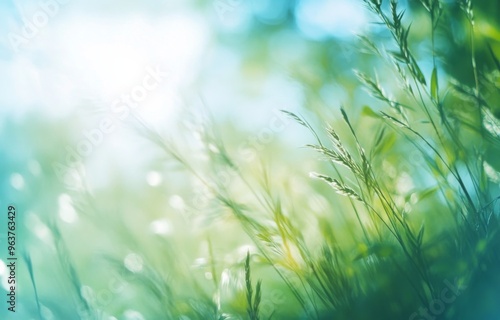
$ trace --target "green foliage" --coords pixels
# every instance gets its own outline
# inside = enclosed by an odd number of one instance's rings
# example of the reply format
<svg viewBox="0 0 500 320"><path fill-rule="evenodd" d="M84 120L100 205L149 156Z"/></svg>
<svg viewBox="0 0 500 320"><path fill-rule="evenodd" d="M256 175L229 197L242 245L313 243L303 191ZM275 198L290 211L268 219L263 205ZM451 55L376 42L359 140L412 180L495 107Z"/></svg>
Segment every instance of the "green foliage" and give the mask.
<svg viewBox="0 0 500 320"><path fill-rule="evenodd" d="M251 279L250 254L248 251L245 262L245 277L246 291L247 301L248 305L247 310L248 315L251 320L260 320L259 313L259 304L260 306L262 296L261 287L262 282L259 280L256 285L255 290L255 296L253 292L253 287Z"/></svg>

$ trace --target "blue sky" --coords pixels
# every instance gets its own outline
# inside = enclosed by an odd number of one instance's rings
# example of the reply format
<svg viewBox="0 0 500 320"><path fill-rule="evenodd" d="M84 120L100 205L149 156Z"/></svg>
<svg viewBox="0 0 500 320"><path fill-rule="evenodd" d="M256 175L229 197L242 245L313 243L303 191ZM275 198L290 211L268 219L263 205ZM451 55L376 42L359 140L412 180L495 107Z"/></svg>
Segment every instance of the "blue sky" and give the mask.
<svg viewBox="0 0 500 320"><path fill-rule="evenodd" d="M198 79L206 61L207 52L222 52L213 41L218 28L226 26L238 28L238 23L245 23L253 11L269 21L280 17L279 3L268 4L264 1L257 1L250 7L245 1L214 0L212 10L201 12L193 7L189 1L113 1L46 0L42 1L1 1L0 6L0 69L0 104L3 110L19 116L35 109L51 117L63 116L84 101L95 101L101 104L110 104L112 100L135 85L141 79L147 67L160 65L172 74L168 86L152 94L142 108L145 117L155 121L161 121L173 111L164 106L172 104L175 99L174 93L183 87L188 87ZM358 3L340 0L302 0L297 7L297 23L300 30L311 39L320 39L333 34L339 37L348 37L366 27L366 18ZM226 3L234 5L221 16L216 6ZM234 85L234 77L226 85Z"/></svg>

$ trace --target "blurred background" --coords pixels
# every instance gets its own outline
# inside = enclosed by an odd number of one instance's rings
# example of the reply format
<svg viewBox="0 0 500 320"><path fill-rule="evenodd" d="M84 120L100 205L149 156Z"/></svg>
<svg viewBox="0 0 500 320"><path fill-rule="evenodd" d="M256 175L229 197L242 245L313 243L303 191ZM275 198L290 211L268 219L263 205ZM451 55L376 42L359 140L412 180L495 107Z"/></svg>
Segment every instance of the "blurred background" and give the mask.
<svg viewBox="0 0 500 320"><path fill-rule="evenodd" d="M367 94L352 70L374 73L397 97L402 88L381 59L367 51L359 34L390 50L390 35L360 0L263 0L153 1L5 0L0 3L0 168L0 203L3 211L10 203L17 206L19 268L18 313L9 319L198 319L213 302L227 317L236 319L245 312L243 260L248 252L255 254L254 276L264 280L263 319L304 319L308 317L289 290L284 289L283 280L265 260L234 214L217 206L213 188L224 188L242 201L255 202L246 184L270 189L275 196L292 200L285 205L313 247L318 244L317 221L329 221L339 238L348 237L355 218L342 219L338 199L330 197L326 187L310 181L309 172L328 168L317 155L300 147L314 142L313 137L279 110L285 110L303 115L315 126L335 125L342 134L348 129L341 121L339 107L344 105L364 143L371 144L377 125L370 114L383 106ZM447 7L446 25L440 26L435 39L442 89L451 79L474 86L467 21L454 1L441 1ZM500 55L500 5L495 1L474 1L477 44L475 52L479 71L495 67ZM400 191L432 187L424 174L418 175L418 156L408 144L394 144L386 149L386 175ZM410 43L425 76L430 77L433 67L428 14L418 1L399 1L399 8L405 10L404 23L412 25ZM485 156L491 168L490 179L497 179L490 193L498 192L499 172L498 145L491 145ZM415 207L415 211L444 210L444 201L437 196ZM8 289L6 262L0 260L1 295ZM467 109L459 99L451 98L450 107ZM497 101L498 91L490 90L488 100ZM245 179L233 170L232 161L236 162ZM492 103L491 113L500 114L498 103ZM4 258L5 230L0 230ZM257 209L251 215L265 215ZM233 160L223 158L227 151Z"/></svg>

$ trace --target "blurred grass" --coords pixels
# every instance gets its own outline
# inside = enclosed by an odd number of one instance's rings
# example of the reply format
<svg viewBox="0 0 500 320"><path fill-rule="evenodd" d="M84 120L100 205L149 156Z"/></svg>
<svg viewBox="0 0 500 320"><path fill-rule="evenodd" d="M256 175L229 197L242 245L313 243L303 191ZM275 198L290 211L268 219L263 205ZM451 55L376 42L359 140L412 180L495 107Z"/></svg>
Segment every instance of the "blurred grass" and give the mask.
<svg viewBox="0 0 500 320"><path fill-rule="evenodd" d="M470 31L483 21L489 24L496 9L489 12L481 1L477 12L470 1L450 4L432 0L412 1L406 14L396 1L364 0L382 30L355 41L352 61L335 67L327 52L338 43L311 43L311 53L289 73L305 90L304 111L282 113L291 119L280 132L267 126L247 133L230 121L225 122L203 109L198 118L188 113L172 139L142 121L134 122L135 134L143 139L139 147L154 155L129 171L143 178L131 180L117 173L110 184L94 188L91 180L76 189L67 189L50 168L66 156L61 146L75 144L71 122L78 127L76 120L47 123L31 118L20 124L3 124L2 147L11 151L3 158L2 189L5 198L21 204L22 239L26 263L20 275L23 288L21 317L51 319L417 319L423 307L438 319L497 319L500 310L496 302L500 296L498 200L499 167L498 69L494 21L488 30ZM344 107L329 105L318 92L325 83L338 82L347 92ZM75 223L64 222L60 200L62 193L78 217ZM469 36L462 42L453 42L445 30L453 22ZM247 72L269 58L257 53L248 53ZM306 148L285 136L309 134ZM12 188L12 173L20 174L25 181L23 188ZM143 177L152 173L163 178L156 184ZM41 169L29 169L29 162L19 159L35 159ZM454 294L450 302L442 297L445 287ZM450 289L450 284L463 288L457 293ZM440 41L448 39L445 53ZM445 307L435 313L437 302ZM263 129L271 138L261 138ZM39 142L41 131L47 143ZM83 180L95 178L90 172Z"/></svg>

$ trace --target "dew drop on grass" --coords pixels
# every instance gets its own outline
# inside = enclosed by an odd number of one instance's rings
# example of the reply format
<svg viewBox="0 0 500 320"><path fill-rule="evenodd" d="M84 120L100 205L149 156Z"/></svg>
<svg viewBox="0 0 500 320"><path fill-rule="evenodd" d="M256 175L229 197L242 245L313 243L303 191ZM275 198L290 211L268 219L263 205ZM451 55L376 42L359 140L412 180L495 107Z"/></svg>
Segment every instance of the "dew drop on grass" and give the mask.
<svg viewBox="0 0 500 320"><path fill-rule="evenodd" d="M80 290L81 294L82 297L89 303L93 303L95 300L95 295L94 291L91 287L87 286L82 286Z"/></svg>
<svg viewBox="0 0 500 320"><path fill-rule="evenodd" d="M159 219L151 222L150 227L150 231L155 234L162 235L167 235L171 233L172 229L172 227L170 223L167 219Z"/></svg>
<svg viewBox="0 0 500 320"><path fill-rule="evenodd" d="M411 204L413 204L413 205L417 203L419 200L419 196L418 198L417 192L416 194L415 192L411 194L410 199Z"/></svg>
<svg viewBox="0 0 500 320"><path fill-rule="evenodd" d="M202 267L206 266L208 262L207 259L206 259L202 257L198 258L196 258L193 264L193 267Z"/></svg>
<svg viewBox="0 0 500 320"><path fill-rule="evenodd" d="M408 202L406 202L404 206L404 212L406 213L410 213L412 210L412 205Z"/></svg>
<svg viewBox="0 0 500 320"><path fill-rule="evenodd" d="M130 253L125 257L124 262L125 267L130 271L134 273L142 272L143 268L143 259L139 255L134 253Z"/></svg>
<svg viewBox="0 0 500 320"><path fill-rule="evenodd" d="M126 310L124 313L124 318L127 320L145 320L145 319L141 313L135 310Z"/></svg>
<svg viewBox="0 0 500 320"><path fill-rule="evenodd" d="M198 131L193 131L193 135L195 140L199 141L203 141L203 137L201 133Z"/></svg>
<svg viewBox="0 0 500 320"><path fill-rule="evenodd" d="M229 288L230 282L230 273L229 269L224 269L221 274L220 281L222 289L223 288Z"/></svg>
<svg viewBox="0 0 500 320"><path fill-rule="evenodd" d="M8 291L9 285L7 281L8 277L6 272L7 270L6 264L0 259L0 280L3 288L7 291Z"/></svg>
<svg viewBox="0 0 500 320"><path fill-rule="evenodd" d="M397 171L395 167L389 162L384 160L382 163L382 168L385 173L389 178L394 179L395 179L397 175Z"/></svg>
<svg viewBox="0 0 500 320"><path fill-rule="evenodd" d="M496 137L500 137L500 120L495 117L488 109L484 108L483 109L483 114L484 112L483 120L483 124L484 128L494 136Z"/></svg>
<svg viewBox="0 0 500 320"><path fill-rule="evenodd" d="M50 241L51 239L51 232L49 228L41 221L37 214L33 213L34 212L29 212L27 215L26 222L26 226L40 239L46 241Z"/></svg>
<svg viewBox="0 0 500 320"><path fill-rule="evenodd" d="M396 183L396 187L398 191L399 194L404 195L411 191L414 187L413 181L410 175L406 173L403 173L397 178Z"/></svg>
<svg viewBox="0 0 500 320"><path fill-rule="evenodd" d="M486 174L489 179L494 183L500 183L500 173L487 162L485 161L483 161L483 167Z"/></svg>
<svg viewBox="0 0 500 320"><path fill-rule="evenodd" d="M251 245L247 244L249 245L244 245L240 246L237 250L237 254L239 259L243 259L247 254L249 251L250 255L251 255L257 252L257 250L255 246Z"/></svg>
<svg viewBox="0 0 500 320"><path fill-rule="evenodd" d="M169 200L169 204L173 209L177 209L180 210L184 209L185 205L184 199L181 196L177 195L172 195Z"/></svg>
<svg viewBox="0 0 500 320"><path fill-rule="evenodd" d="M76 211L73 206L71 197L69 195L65 194L61 194L58 199L59 208L59 212L58 213L61 220L69 224L74 223L78 220L78 215Z"/></svg>
<svg viewBox="0 0 500 320"><path fill-rule="evenodd" d="M43 318L43 319L47 320L51 320L55 319L54 316L53 312L47 307L43 305L41 305L40 311Z"/></svg>
<svg viewBox="0 0 500 320"><path fill-rule="evenodd" d="M146 177L146 179L147 183L151 186L154 187L158 186L162 183L163 179L161 174L159 172L153 171L149 171Z"/></svg>
<svg viewBox="0 0 500 320"><path fill-rule="evenodd" d="M23 189L25 185L25 181L22 175L18 173L12 173L10 177L10 182L13 188L17 190L19 190Z"/></svg>
<svg viewBox="0 0 500 320"><path fill-rule="evenodd" d="M220 153L220 151L217 146L211 143L209 145L208 143L208 148L212 153L216 154Z"/></svg>
<svg viewBox="0 0 500 320"><path fill-rule="evenodd" d="M38 176L41 172L41 167L38 161L34 160L30 160L28 164L28 168L29 170L34 176Z"/></svg>

